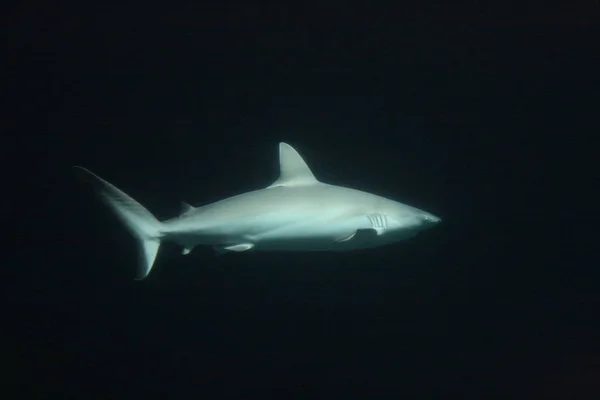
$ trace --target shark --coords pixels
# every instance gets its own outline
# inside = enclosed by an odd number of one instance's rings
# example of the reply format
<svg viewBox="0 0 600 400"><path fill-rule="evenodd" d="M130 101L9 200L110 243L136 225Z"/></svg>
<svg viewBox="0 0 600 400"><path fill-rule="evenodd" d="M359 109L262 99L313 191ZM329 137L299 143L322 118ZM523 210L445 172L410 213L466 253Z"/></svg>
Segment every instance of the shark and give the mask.
<svg viewBox="0 0 600 400"><path fill-rule="evenodd" d="M279 177L269 186L230 197L202 206L194 207L183 201L180 215L171 219L160 221L142 205L112 184L79 165L73 167L77 176L92 185L93 189L133 236L139 248L139 259L135 279L141 280L147 277L151 271L161 243L168 240L182 246L182 254L187 255L198 245L211 246L219 254L253 251L349 251L379 247L408 239L440 223L441 218L423 210L377 195L351 188L329 184L318 180L300 154L289 144L282 141L279 145Z"/></svg>

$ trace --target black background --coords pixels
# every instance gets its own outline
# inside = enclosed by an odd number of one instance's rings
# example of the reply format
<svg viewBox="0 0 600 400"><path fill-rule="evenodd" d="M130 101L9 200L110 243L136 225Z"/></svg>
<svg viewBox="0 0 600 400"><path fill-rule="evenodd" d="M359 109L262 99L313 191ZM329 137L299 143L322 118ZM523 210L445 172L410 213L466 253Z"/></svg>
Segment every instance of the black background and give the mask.
<svg viewBox="0 0 600 400"><path fill-rule="evenodd" d="M260 394L317 398L409 398L484 399L534 396L546 398L598 398L600 380L597 265L592 263L597 231L586 226L598 216L592 196L595 185L598 85L597 7L591 2L570 2L559 9L509 2L370 6L196 4L180 8L148 5L72 5L23 2L6 10L3 21L8 71L4 76L5 178L5 233L19 245L6 253L4 355L6 383L39 398L135 398L151 395L163 398L246 398ZM136 258L134 242L110 213L72 178L71 165L83 165L123 189L162 219L177 215L180 199L198 205L270 184L277 176L277 142L295 145L321 180L373 192L422 208L442 217L443 224L412 240L389 247L346 254L238 254L215 258L210 249L199 248L184 258L176 246L164 245L150 277L141 282L133 281Z"/></svg>

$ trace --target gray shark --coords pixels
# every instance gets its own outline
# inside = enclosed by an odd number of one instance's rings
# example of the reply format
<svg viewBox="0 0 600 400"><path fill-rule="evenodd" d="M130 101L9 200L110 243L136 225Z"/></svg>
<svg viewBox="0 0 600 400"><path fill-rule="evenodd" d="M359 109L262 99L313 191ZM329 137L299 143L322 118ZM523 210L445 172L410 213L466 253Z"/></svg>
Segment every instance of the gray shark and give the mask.
<svg viewBox="0 0 600 400"><path fill-rule="evenodd" d="M383 197L358 190L324 183L317 180L299 153L289 145L282 142L279 146L280 175L276 181L265 188L237 195L200 207L182 203L182 212L178 217L160 222L147 209L115 186L82 167L74 167L80 177L93 184L101 198L124 224L136 239L140 248L140 259L136 279L141 280L148 276L154 263L161 241L171 241L183 246L182 254L189 254L196 245L212 246L219 254L255 250L278 251L345 251L370 248L405 240L424 230L440 223L441 219L433 214Z"/></svg>

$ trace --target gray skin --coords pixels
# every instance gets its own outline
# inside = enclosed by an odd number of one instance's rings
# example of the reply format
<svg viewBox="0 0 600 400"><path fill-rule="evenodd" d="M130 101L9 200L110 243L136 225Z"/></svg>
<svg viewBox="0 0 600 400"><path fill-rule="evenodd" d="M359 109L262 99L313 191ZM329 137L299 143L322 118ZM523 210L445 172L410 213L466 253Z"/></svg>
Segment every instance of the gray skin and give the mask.
<svg viewBox="0 0 600 400"><path fill-rule="evenodd" d="M287 143L279 143L280 178L267 188L241 194L196 208L184 203L182 214L176 218L160 222L140 204L111 184L87 170L80 167L75 168L85 180L93 183L104 202L109 206L138 240L141 256L137 279L144 279L150 271L161 241L169 240L183 246L183 254L188 254L196 245L209 245L219 253L247 251L251 249L269 251L347 251L380 246L408 239L421 231L436 225L442 220L430 213L380 196L354 189L322 183L316 179L300 155Z"/></svg>

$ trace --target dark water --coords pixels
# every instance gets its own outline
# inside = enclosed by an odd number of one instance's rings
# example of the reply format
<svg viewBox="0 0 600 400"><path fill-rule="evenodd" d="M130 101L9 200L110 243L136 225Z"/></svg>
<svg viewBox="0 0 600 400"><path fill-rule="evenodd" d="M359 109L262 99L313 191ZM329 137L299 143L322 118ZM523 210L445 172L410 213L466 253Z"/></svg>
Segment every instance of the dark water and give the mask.
<svg viewBox="0 0 600 400"><path fill-rule="evenodd" d="M24 248L8 250L4 292L7 383L40 398L138 397L152 394L170 398L242 398L267 393L279 396L297 394L312 398L401 398L485 399L542 396L546 398L594 398L599 395L598 275L584 237L598 237L585 226L596 217L591 200L595 122L592 111L598 106L598 58L594 56L593 9L577 8L527 14L501 9L413 7L402 10L312 10L194 5L180 10L123 7L29 8L23 5L11 9L4 25L9 41L6 128L16 146L5 159L10 196L22 209L7 207L11 234ZM121 188L163 219L177 215L180 199L197 205L270 184L277 176L276 144L281 140L295 145L321 180L377 193L422 208L444 218L441 225L399 245L348 254L240 254L215 257L210 249L198 249L184 258L176 246L164 246L148 280L133 282L136 258L134 242L106 209L72 179L70 165L84 165Z"/></svg>

